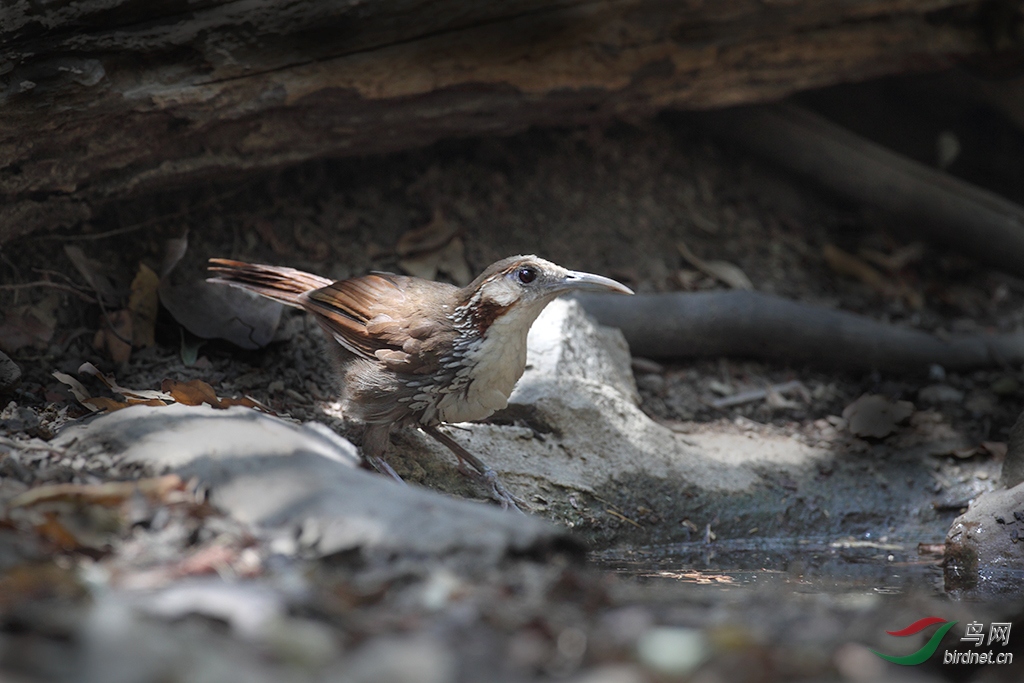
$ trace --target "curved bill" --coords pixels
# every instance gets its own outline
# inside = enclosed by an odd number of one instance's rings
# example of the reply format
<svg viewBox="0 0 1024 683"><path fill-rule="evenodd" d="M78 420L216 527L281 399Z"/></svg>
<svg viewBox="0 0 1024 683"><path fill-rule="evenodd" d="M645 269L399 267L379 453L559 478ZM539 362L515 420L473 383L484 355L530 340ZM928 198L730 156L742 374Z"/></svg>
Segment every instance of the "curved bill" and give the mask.
<svg viewBox="0 0 1024 683"><path fill-rule="evenodd" d="M597 292L612 292L630 295L635 294L630 288L612 279L599 275L577 271L568 271L561 284L561 288L568 290L573 290Z"/></svg>

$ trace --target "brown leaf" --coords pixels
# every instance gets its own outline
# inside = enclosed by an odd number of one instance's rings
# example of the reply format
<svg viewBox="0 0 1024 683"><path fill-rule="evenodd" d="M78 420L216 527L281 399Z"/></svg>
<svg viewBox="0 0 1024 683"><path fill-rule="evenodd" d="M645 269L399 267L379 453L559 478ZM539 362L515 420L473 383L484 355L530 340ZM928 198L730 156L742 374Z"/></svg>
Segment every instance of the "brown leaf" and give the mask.
<svg viewBox="0 0 1024 683"><path fill-rule="evenodd" d="M915 242L899 248L888 254L883 253L876 250L865 248L859 250L859 256L892 273L902 270L911 263L919 261L923 258L925 251L925 245L921 242Z"/></svg>
<svg viewBox="0 0 1024 683"><path fill-rule="evenodd" d="M44 347L51 341L56 325L56 311L61 299L55 294L51 294L36 303L17 307L5 312L3 321L0 325L0 349L11 354L24 346Z"/></svg>
<svg viewBox="0 0 1024 683"><path fill-rule="evenodd" d="M77 400L92 412L96 412L97 408L87 402L91 398L89 393L81 383L76 378L61 372L54 371L52 374L57 380L68 386L70 390Z"/></svg>
<svg viewBox="0 0 1024 683"><path fill-rule="evenodd" d="M865 394L849 405L844 410L842 416L847 422L847 427L853 435L881 438L891 434L899 423L910 417L914 411L913 403L906 401L891 401L883 396Z"/></svg>
<svg viewBox="0 0 1024 683"><path fill-rule="evenodd" d="M705 274L718 280L734 289L747 290L754 290L753 284L743 271L737 265L724 261L705 261L694 254L683 241L679 241L676 246L681 255L693 266Z"/></svg>
<svg viewBox="0 0 1024 683"><path fill-rule="evenodd" d="M409 230L400 237L396 246L396 251L399 256L404 257L439 250L451 241L458 232L458 226L447 221L440 209L436 209L430 222L423 226Z"/></svg>
<svg viewBox="0 0 1024 683"><path fill-rule="evenodd" d="M222 408L227 408L233 406L241 406L251 408L267 414L276 415L269 407L247 396L240 398L221 398L220 403Z"/></svg>
<svg viewBox="0 0 1024 683"><path fill-rule="evenodd" d="M890 298L903 298L911 308L918 309L923 306L923 298L920 293L902 283L894 282L863 260L838 248L830 243L821 248L823 256L828 266L838 274L857 279L882 296Z"/></svg>
<svg viewBox="0 0 1024 683"><path fill-rule="evenodd" d="M465 286L472 281L473 275L466 261L464 244L462 238L454 237L446 247L439 252L440 258L437 266L439 271L448 275L458 286Z"/></svg>
<svg viewBox="0 0 1024 683"><path fill-rule="evenodd" d="M877 292L887 296L893 296L897 295L897 289L890 280L889 280L873 267L859 258L831 244L826 244L822 249L822 254L827 265L838 274L856 279L867 285Z"/></svg>
<svg viewBox="0 0 1024 683"><path fill-rule="evenodd" d="M178 475L170 474L162 476L130 481L107 482L99 484L57 484L38 486L13 497L7 504L8 509L33 507L44 503L65 502L111 506L120 505L138 492L155 502L164 502L171 492L184 489L184 483Z"/></svg>
<svg viewBox="0 0 1024 683"><path fill-rule="evenodd" d="M81 365L77 371L81 374L87 374L95 377L101 381L105 386L113 392L120 394L131 402L158 400L166 402L173 402L172 397L167 394L158 391L126 388L119 385L114 377L106 375L97 369L93 364L86 362Z"/></svg>
<svg viewBox="0 0 1024 683"><path fill-rule="evenodd" d="M464 251L464 245L461 238L456 237L440 250L420 254L399 260L399 266L408 274L425 279L434 280L439 272L446 274L455 282L461 286L468 284L472 279L472 274L465 260Z"/></svg>
<svg viewBox="0 0 1024 683"><path fill-rule="evenodd" d="M155 345L155 336L154 332L159 306L159 297L158 292L160 281L156 273L146 265L140 263L138 271L131 285L131 293L129 298L128 307L132 317L132 342L135 347L149 347Z"/></svg>
<svg viewBox="0 0 1024 683"><path fill-rule="evenodd" d="M90 594L89 589L82 583L80 569L73 565L59 566L51 561L27 563L14 566L7 565L0 575L0 610L8 614L14 605L23 604L37 604L44 599L59 598L66 600L85 598Z"/></svg>
<svg viewBox="0 0 1024 683"><path fill-rule="evenodd" d="M162 391L172 396L174 400L185 405L196 406L206 404L214 408L222 408L221 402L211 385L198 379L182 382L169 378L163 380L161 387Z"/></svg>
<svg viewBox="0 0 1024 683"><path fill-rule="evenodd" d="M1008 450L1008 444L1005 442L982 441L980 446L992 456L996 462L1005 460Z"/></svg>
<svg viewBox="0 0 1024 683"><path fill-rule="evenodd" d="M85 547L73 533L61 522L56 512L48 512L43 515L42 521L35 525L35 531L42 537L55 545L62 550L67 551L81 550Z"/></svg>
<svg viewBox="0 0 1024 683"><path fill-rule="evenodd" d="M104 410L108 412L113 412L128 407L133 404L125 402L120 402L108 397L91 397L79 401L84 405L95 410ZM159 405L165 405L161 401Z"/></svg>
<svg viewBox="0 0 1024 683"><path fill-rule="evenodd" d="M132 349L132 315L128 308L110 313L104 318L103 325L94 336L93 347L100 351L106 351L113 361L119 364L127 363L130 358Z"/></svg>

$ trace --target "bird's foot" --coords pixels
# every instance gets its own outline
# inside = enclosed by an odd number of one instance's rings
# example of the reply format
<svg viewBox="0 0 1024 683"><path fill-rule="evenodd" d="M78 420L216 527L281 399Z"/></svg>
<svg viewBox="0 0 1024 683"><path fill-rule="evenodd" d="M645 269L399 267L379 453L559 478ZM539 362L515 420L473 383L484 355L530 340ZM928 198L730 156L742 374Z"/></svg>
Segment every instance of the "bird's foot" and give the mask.
<svg viewBox="0 0 1024 683"><path fill-rule="evenodd" d="M500 480L496 471L486 465L446 434L440 431L435 427L421 427L423 431L447 447L458 459L457 471L487 489L492 499L500 504L504 510L512 509L523 514L520 504L525 507L527 503L509 492Z"/></svg>
<svg viewBox="0 0 1024 683"><path fill-rule="evenodd" d="M525 502L507 490L499 478L497 472L491 468L487 468L481 473L474 472L475 476L474 478L487 488L493 500L497 502L506 510L511 509L517 512L524 513L519 505L525 506Z"/></svg>
<svg viewBox="0 0 1024 683"><path fill-rule="evenodd" d="M406 483L388 463L382 458L371 456L365 456L366 461L370 464L371 467L381 474L389 477L398 483L405 485Z"/></svg>

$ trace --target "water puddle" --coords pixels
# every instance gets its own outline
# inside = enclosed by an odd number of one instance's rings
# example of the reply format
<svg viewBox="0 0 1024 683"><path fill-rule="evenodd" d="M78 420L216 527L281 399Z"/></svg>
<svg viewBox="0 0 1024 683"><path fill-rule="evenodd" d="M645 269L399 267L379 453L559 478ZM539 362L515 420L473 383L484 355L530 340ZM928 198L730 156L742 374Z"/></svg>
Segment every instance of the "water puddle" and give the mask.
<svg viewBox="0 0 1024 683"><path fill-rule="evenodd" d="M718 586L724 588L774 588L799 593L861 593L892 594L907 593L939 595L943 593L943 583L941 545L934 545L921 540L821 538L771 538L733 539L606 550L592 553L592 560L601 568L641 582L679 582Z"/></svg>

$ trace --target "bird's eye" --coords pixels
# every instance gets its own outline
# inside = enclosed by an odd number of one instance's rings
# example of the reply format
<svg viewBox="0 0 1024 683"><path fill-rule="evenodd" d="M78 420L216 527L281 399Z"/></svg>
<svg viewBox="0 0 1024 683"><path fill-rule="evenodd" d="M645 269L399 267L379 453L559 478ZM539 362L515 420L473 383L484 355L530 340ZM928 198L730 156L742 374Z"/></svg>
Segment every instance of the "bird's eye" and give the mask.
<svg viewBox="0 0 1024 683"><path fill-rule="evenodd" d="M537 278L537 270L532 267L520 267L517 272L517 277L520 282L524 284L532 283Z"/></svg>

